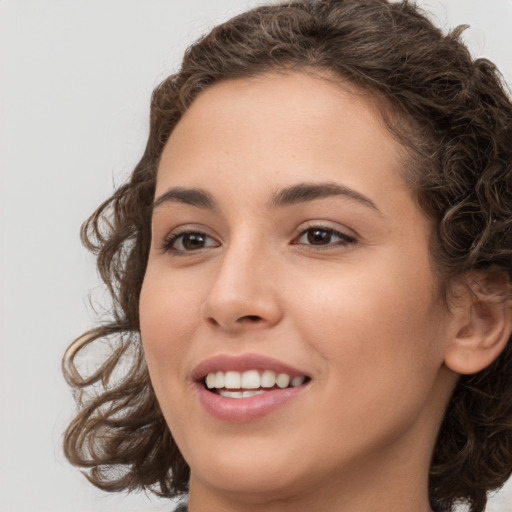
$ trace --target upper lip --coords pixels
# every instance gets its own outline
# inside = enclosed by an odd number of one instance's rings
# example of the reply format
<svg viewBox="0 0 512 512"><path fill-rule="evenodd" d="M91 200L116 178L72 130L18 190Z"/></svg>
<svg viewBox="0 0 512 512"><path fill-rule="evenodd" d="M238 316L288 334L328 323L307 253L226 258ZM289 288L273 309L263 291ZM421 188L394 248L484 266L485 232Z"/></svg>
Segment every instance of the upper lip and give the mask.
<svg viewBox="0 0 512 512"><path fill-rule="evenodd" d="M271 370L277 373L284 373L292 376L303 376L310 377L307 373L281 361L259 354L230 355L226 354L219 354L203 361L196 366L192 373L193 380L200 381L209 373L220 371L235 371L242 372L250 370Z"/></svg>

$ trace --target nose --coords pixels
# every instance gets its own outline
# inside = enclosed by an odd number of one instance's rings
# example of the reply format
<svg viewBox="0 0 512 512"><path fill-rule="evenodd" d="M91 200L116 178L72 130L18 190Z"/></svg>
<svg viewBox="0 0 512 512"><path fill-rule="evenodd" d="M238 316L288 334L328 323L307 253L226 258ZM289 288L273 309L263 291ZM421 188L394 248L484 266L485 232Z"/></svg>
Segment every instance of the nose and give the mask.
<svg viewBox="0 0 512 512"><path fill-rule="evenodd" d="M252 246L242 243L232 244L225 252L217 268L217 272L202 306L202 317L211 327L231 333L235 333L249 329L262 329L271 327L279 323L282 317L282 310L279 298L276 271L276 266L268 250Z"/></svg>

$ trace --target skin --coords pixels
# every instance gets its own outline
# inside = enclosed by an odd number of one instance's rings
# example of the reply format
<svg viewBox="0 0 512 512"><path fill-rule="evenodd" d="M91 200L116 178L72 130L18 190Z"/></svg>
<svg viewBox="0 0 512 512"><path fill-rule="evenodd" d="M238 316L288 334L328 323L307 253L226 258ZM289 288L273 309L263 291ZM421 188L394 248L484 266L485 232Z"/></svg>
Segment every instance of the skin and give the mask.
<svg viewBox="0 0 512 512"><path fill-rule="evenodd" d="M163 153L158 172L151 248L140 300L141 334L153 386L169 427L191 469L190 512L298 510L368 512L429 511L427 488L428 467L438 429L457 375L443 363L461 331L460 316L452 314L439 298L439 287L432 271L428 248L431 227L401 176L404 151L383 126L373 100L347 86L302 73L289 73L223 82L207 89L193 103L171 135ZM305 371L312 379L297 398L255 421L232 423L213 418L201 405L191 373L201 361L220 354L240 355L249 353L266 355ZM280 190L299 184L337 184L365 197L339 194L278 206L270 202ZM201 189L214 199L216 208L158 199L175 187ZM196 249L183 245L183 232L203 232L204 244ZM312 228L323 229L328 242L322 245L311 243ZM166 243L170 235L179 236L172 244ZM343 235L329 235L331 229Z"/></svg>

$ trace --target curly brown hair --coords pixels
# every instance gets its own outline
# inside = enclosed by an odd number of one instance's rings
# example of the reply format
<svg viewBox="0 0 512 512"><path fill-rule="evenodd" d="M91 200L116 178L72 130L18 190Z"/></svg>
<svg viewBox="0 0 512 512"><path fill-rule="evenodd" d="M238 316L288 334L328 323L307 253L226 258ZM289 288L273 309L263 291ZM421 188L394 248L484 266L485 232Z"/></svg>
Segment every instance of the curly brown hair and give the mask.
<svg viewBox="0 0 512 512"><path fill-rule="evenodd" d="M140 340L138 302L148 257L151 233L150 224L158 162L171 132L197 95L218 81L248 77L275 70L324 70L351 82L391 106L391 115L386 117L389 130L403 143L409 158L405 174L425 214L435 222L430 249L441 284L472 269L497 270L512 280L512 105L497 68L486 59L473 60L460 38L463 26L443 35L417 7L405 1L389 3L385 0L299 0L255 8L215 28L186 51L180 71L164 80L152 94L149 139L143 156L129 179L82 225L82 241L97 257L98 269L113 298L112 319L78 338L69 348L63 360L64 375L77 396L79 411L65 433L64 452L73 465L88 469L87 479L106 491L150 489L166 498L186 493L190 471L168 429L152 388ZM512 346L510 342L497 360L481 372L460 377L445 415L432 458L429 487L431 507L436 511L450 511L458 499L468 504L471 512L484 511L488 491L500 488L512 472ZM103 339L111 350L94 374L82 376L76 356Z"/></svg>

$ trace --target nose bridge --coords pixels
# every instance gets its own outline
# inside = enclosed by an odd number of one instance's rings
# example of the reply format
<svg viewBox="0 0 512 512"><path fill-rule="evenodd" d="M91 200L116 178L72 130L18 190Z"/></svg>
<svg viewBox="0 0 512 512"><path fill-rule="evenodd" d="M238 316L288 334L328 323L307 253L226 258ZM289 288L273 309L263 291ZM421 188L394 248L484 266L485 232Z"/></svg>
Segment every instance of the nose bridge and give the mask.
<svg viewBox="0 0 512 512"><path fill-rule="evenodd" d="M209 323L228 330L239 329L243 326L272 326L280 320L281 313L274 273L275 266L271 249L261 238L247 232L235 237L226 245L217 274L213 280L203 306L203 315Z"/></svg>

